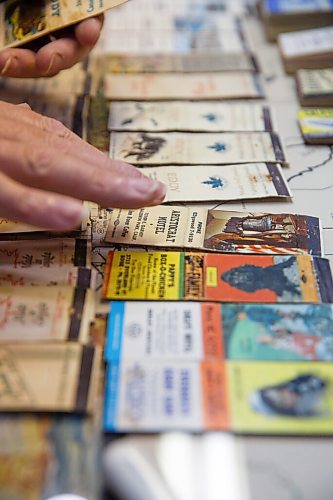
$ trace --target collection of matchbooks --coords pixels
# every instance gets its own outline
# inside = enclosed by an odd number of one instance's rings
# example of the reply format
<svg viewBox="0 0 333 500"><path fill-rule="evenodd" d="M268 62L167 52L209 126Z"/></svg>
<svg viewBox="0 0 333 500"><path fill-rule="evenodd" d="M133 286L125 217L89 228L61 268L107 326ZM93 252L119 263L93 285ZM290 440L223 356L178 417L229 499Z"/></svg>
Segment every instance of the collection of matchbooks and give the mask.
<svg viewBox="0 0 333 500"><path fill-rule="evenodd" d="M199 431L215 429L249 433L333 434L332 310L333 286L329 261L323 257L320 223L316 217L286 213L249 213L207 208L194 203L254 199L280 199L292 197L283 174L288 166L272 110L260 100L264 97L257 65L245 68L245 63L254 60L247 50L244 35L242 57L227 58L226 48L213 52L218 57L202 57L200 51L176 57L114 54L105 59L109 73L104 79L104 96L111 101L108 121L110 157L129 161L151 177L165 182L168 188L164 206L137 210L112 210L104 232L103 245L114 245L107 258L102 295L111 301L104 358L107 364L103 429L110 432L155 432L168 429ZM220 25L222 14L214 12L214 22ZM219 64L224 56L228 62L222 71Z"/></svg>
<svg viewBox="0 0 333 500"><path fill-rule="evenodd" d="M91 267L91 242L79 231L63 235L50 234L40 230L1 218L0 223L0 331L1 383L0 412L69 412L90 413L95 409L101 368L101 349L93 339L91 328L96 316L95 274ZM87 0L71 5L63 1L14 2L9 0L0 4L1 47L18 47L24 44L49 41L53 32L121 4L124 0L102 0L96 4ZM54 117L79 134L83 132L83 106L89 92L89 76L82 66L77 66L70 72L65 72L54 78L37 80L1 78L0 99L13 103L28 102L35 111Z"/></svg>
<svg viewBox="0 0 333 500"><path fill-rule="evenodd" d="M6 386L0 399L0 412L94 412L102 368L101 347L94 337L92 326L107 304L107 324L104 348L105 378L103 427L106 432L156 432L171 429L182 429L191 431L222 430L260 434L333 434L333 282L329 262L324 255L320 222L317 217L294 213L234 211L206 206L238 200L288 200L292 198L284 173L289 166L274 118L274 112L264 101L264 92L257 63L249 50L240 22L216 0L214 9L202 2L203 27L192 31L187 27L177 32L177 43L192 50L177 51L173 45L174 32L165 28L159 42L153 29L145 31L145 48L135 38L125 50L120 28L136 5L133 1L113 11L107 20L99 51L91 56L87 69L81 66L54 79L37 82L1 80L0 98L16 103L27 93L34 108L57 118L115 159L127 161L167 186L166 200L161 206L136 210L102 209L88 202L90 217L73 234L52 234L3 219L0 223L0 334L1 374ZM306 78L313 90L317 75L298 73L298 87L303 90ZM145 11L147 26L152 26L159 7L147 1L151 7ZM106 261L97 270L93 252L99 252ZM183 0L178 6L188 13L191 0ZM116 25L120 36L108 37ZM148 53L149 40L156 43Z"/></svg>
<svg viewBox="0 0 333 500"><path fill-rule="evenodd" d="M300 102L304 108L299 111L297 119L305 142L309 144L333 145L333 3L329 1L314 0L309 2L300 1L296 8L281 0L265 0L262 4L262 14L267 35L269 40L277 40L280 54L286 73L296 74L296 84Z"/></svg>

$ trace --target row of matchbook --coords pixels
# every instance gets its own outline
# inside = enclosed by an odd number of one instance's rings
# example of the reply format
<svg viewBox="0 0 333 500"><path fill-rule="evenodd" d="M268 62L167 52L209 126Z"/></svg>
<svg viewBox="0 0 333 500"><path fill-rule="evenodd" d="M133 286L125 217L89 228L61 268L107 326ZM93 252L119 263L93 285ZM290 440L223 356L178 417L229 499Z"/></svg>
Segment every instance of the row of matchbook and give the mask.
<svg viewBox="0 0 333 500"><path fill-rule="evenodd" d="M15 103L27 100L34 109L57 118L115 160L120 158L139 167L145 174L166 184L167 194L163 206L136 210L104 209L87 202L89 213L81 228L69 234L55 234L4 219L0 220L0 331L1 379L5 381L0 399L0 412L56 412L93 414L103 392L105 432L156 432L168 429L199 431L216 429L259 434L333 434L333 283L329 261L325 258L320 220L315 216L293 213L292 196L286 177L288 162L272 107L265 102L265 87L256 57L249 48L244 27L247 19L238 17L220 0L199 6L203 25L195 30L188 20L194 1L186 0L168 8L173 29L146 29L143 43L141 30L128 32L125 28L135 4L131 2L111 11L106 19L104 36L88 63L51 79L38 81L1 79L0 98ZM294 64L286 70L297 70L297 86L302 105L315 107L301 111L313 127L329 128L330 108L324 112L315 106L333 105L333 68ZM272 211L252 212L210 208L212 204L245 200L271 201ZM147 0L139 0L143 25L153 26L157 7ZM301 32L278 36L280 49L286 64L285 46L290 49ZM325 42L330 39L329 28L304 25L298 28L320 29ZM290 200L290 213L278 212L278 200ZM281 10L280 2L268 2L262 7ZM118 37L107 35L117 29ZM131 46L124 52L125 39Z"/></svg>

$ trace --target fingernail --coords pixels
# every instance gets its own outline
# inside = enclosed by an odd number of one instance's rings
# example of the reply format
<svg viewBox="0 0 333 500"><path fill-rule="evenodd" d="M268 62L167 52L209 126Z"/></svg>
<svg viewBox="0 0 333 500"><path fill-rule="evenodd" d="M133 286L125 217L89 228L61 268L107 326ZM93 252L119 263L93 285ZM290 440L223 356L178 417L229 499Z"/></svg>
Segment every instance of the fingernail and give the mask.
<svg viewBox="0 0 333 500"><path fill-rule="evenodd" d="M13 59L13 58L11 55L6 61L2 70L1 73L2 76L6 75L6 74L8 71L12 63Z"/></svg>
<svg viewBox="0 0 333 500"><path fill-rule="evenodd" d="M158 187L157 190L158 191L156 199L157 198L161 200L161 201L165 198L167 191L167 186L163 183L159 181L155 181Z"/></svg>
<svg viewBox="0 0 333 500"><path fill-rule="evenodd" d="M26 109L31 110L31 106L27 103L26 102L18 104L19 107L22 108Z"/></svg>
<svg viewBox="0 0 333 500"><path fill-rule="evenodd" d="M50 74L55 67L55 62L58 60L60 63L62 59L62 55L59 53L54 53L51 58L49 65L45 73L45 75L46 75Z"/></svg>
<svg viewBox="0 0 333 500"><path fill-rule="evenodd" d="M143 177L139 179L136 179L136 185L135 187L137 191L141 194L150 195L155 194L155 198L164 198L164 197L166 193L166 186L162 183L159 181L151 179L147 177Z"/></svg>
<svg viewBox="0 0 333 500"><path fill-rule="evenodd" d="M87 215L87 208L81 203L77 201L73 200L67 200L60 203L56 203L53 208L54 208L53 215L54 213L54 222L60 226L58 227L68 227L72 228L80 226L82 221Z"/></svg>
<svg viewBox="0 0 333 500"><path fill-rule="evenodd" d="M163 193L163 195L154 199L152 203L155 205L162 204L165 198L166 194L167 193Z"/></svg>
<svg viewBox="0 0 333 500"><path fill-rule="evenodd" d="M166 192L167 190L165 185L163 184L164 189L163 189L161 193L157 193L159 194L151 201L151 204L156 205L162 204L166 196Z"/></svg>

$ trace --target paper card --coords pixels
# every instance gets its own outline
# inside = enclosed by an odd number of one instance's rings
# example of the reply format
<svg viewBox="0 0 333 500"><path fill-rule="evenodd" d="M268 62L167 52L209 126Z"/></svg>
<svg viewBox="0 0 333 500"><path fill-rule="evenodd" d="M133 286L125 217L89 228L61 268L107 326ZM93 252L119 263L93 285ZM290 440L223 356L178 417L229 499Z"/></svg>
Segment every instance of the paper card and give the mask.
<svg viewBox="0 0 333 500"><path fill-rule="evenodd" d="M212 17L205 16L204 22L210 21L210 25L207 30L203 25L202 20L199 21L199 29L195 29L191 26L178 28L174 26L176 21L172 14L171 29L163 27L158 27L159 22L158 18L163 19L159 11L152 19L153 28L151 25L144 28L138 26L139 21L136 19L128 19L124 29L119 28L119 25L114 28L107 27L102 36L101 44L101 49L104 53L119 54L147 55L166 54L175 54L202 53L235 54L244 53L246 50L242 33L234 25L224 26L222 30L212 22ZM185 19L185 23L193 16L190 13ZM198 28L198 23L194 23Z"/></svg>
<svg viewBox="0 0 333 500"><path fill-rule="evenodd" d="M223 355L220 305L211 303L204 304L185 302L178 303L166 302L111 302L107 331L107 340L105 350L105 358L108 362L112 361L137 359L142 361L146 359L201 360L208 358L216 358L222 360Z"/></svg>
<svg viewBox="0 0 333 500"><path fill-rule="evenodd" d="M313 258L305 255L293 256L253 256L210 254L204 254L202 263L203 269L203 289L198 291L198 298L202 292L202 298L207 300L229 302L275 302L289 303L307 302L311 303L330 302L333 297L333 286L332 277L328 260L318 257ZM186 283L187 275L191 278L190 274L191 264L191 254L186 254L185 267L185 299L189 290L192 298L191 282Z"/></svg>
<svg viewBox="0 0 333 500"><path fill-rule="evenodd" d="M79 228L69 231L61 232L27 225L10 221L8 225L12 230L6 233L5 228L2 232L0 229L0 247L3 242L21 242L25 241L27 245L29 241L38 240L44 241L47 239L77 239L82 240L87 238L83 231ZM90 240L87 243L87 249L90 249ZM89 259L87 259L87 268L89 265ZM17 229L17 231L13 230ZM1 218L0 223L1 225Z"/></svg>
<svg viewBox="0 0 333 500"><path fill-rule="evenodd" d="M307 97L317 97L331 96L333 101L333 68L326 69L306 70L302 69L298 71L296 77L297 77L298 87L302 96Z"/></svg>
<svg viewBox="0 0 333 500"><path fill-rule="evenodd" d="M0 79L0 99L7 102L15 105L25 103L29 105L33 111L62 122L65 126L80 136L82 135L82 119L84 99L80 97L79 93L83 94L89 90L89 78L80 80L81 73L76 72L77 77L73 75L73 83L70 78L66 78L58 79L58 76L47 79L35 79L34 82L41 80L40 84L32 83L30 79ZM86 74L81 68L82 74L85 78ZM68 93L66 92L67 84L69 84ZM35 231L41 231L41 228L35 229ZM72 83L75 88L75 90L70 86ZM62 75L68 71L59 73ZM31 231L34 229L25 229Z"/></svg>
<svg viewBox="0 0 333 500"><path fill-rule="evenodd" d="M284 177L280 166L275 164L254 163L247 164L220 166L207 165L197 166L166 166L145 168L141 169L142 173L165 184L167 188L167 192L164 203L188 202L215 201L227 201L231 200L291 197L287 182Z"/></svg>
<svg viewBox="0 0 333 500"><path fill-rule="evenodd" d="M275 162L282 163L286 161L279 138L276 134L267 132L203 133L157 133L135 132L112 132L110 140L110 158L120 160L124 160L136 165L150 165L231 164L266 162Z"/></svg>
<svg viewBox="0 0 333 500"><path fill-rule="evenodd" d="M0 90L0 96L1 100L14 104L20 104L24 102L29 105L34 112L50 117L64 124L69 129L81 136L82 124L82 116L83 100L76 96L67 94L61 95L37 95L33 94L28 96L24 93L20 94L14 94L2 95ZM41 230L35 228L36 231Z"/></svg>
<svg viewBox="0 0 333 500"><path fill-rule="evenodd" d="M322 361L331 362L333 358L333 306L329 304L269 304L259 303L249 304L233 303L227 304L183 302L111 302L108 322L105 358L107 362L152 359L192 360L215 359L266 361Z"/></svg>
<svg viewBox="0 0 333 500"><path fill-rule="evenodd" d="M85 88L88 84L87 74L81 65L77 65L72 68L61 72L51 78L40 78L36 79L30 78L12 78L0 77L0 98L3 100L9 100L14 97L21 97L21 102L29 99L40 98L43 96L57 95L62 97L70 95L81 95L85 92Z"/></svg>
<svg viewBox="0 0 333 500"><path fill-rule="evenodd" d="M17 268L9 266L0 266L0 286L22 287L39 286L62 286L66 285L74 287L85 288L94 288L96 281L96 274L92 269L84 267L74 267L68 263L64 265L55 265L50 268L39 268L35 266L29 267Z"/></svg>
<svg viewBox="0 0 333 500"><path fill-rule="evenodd" d="M313 255L322 255L322 242L320 222L318 218L304 215L290 214L283 213L277 214L223 211L219 210L208 210L208 214L205 231L203 249L229 253L280 254L298 254L307 253Z"/></svg>
<svg viewBox="0 0 333 500"><path fill-rule="evenodd" d="M312 12L316 13L319 11L328 11L333 10L333 0L298 0L290 2L290 0L265 0L264 5L265 10L272 14L294 14Z"/></svg>
<svg viewBox="0 0 333 500"><path fill-rule="evenodd" d="M258 78L250 72L229 72L227 73L193 73L180 75L171 73L161 74L110 74L105 76L104 83L104 93L107 98L113 100L163 100L186 99L201 100L253 98L258 98L263 97L263 92L260 86Z"/></svg>
<svg viewBox="0 0 333 500"><path fill-rule="evenodd" d="M229 418L227 404L227 393L225 371L225 365L219 362L161 361L144 361L134 360L124 362L120 364L112 363L108 365L106 378L104 417L104 431L109 432L120 431L152 432L175 429L190 430L196 431L214 429L222 430L227 428Z"/></svg>
<svg viewBox="0 0 333 500"><path fill-rule="evenodd" d="M104 241L108 226L108 222L111 216L111 210L103 208L96 204L92 202L85 202L86 210L86 215L83 219L82 224L82 230L84 235L89 239L90 239L94 248L106 245L105 244Z"/></svg>
<svg viewBox="0 0 333 500"><path fill-rule="evenodd" d="M4 218L0 218L0 234L2 235L7 233L9 234L14 233L29 232L33 232L40 231L40 228L35 227L30 225L19 222L12 221L8 219Z"/></svg>
<svg viewBox="0 0 333 500"><path fill-rule="evenodd" d="M43 286L25 287L16 287L0 286L0 343L13 342L25 343L35 341L74 341L87 342L90 324L94 317L94 298L92 290L88 290L81 288L75 288L67 286L47 287Z"/></svg>
<svg viewBox="0 0 333 500"><path fill-rule="evenodd" d="M108 228L104 241L109 244L114 244L187 248L194 248L229 253L297 254L308 253L315 255L322 255L321 231L319 219L314 217L292 214L274 214L239 212L175 206L159 206L135 210L115 209L109 214Z"/></svg>
<svg viewBox="0 0 333 500"><path fill-rule="evenodd" d="M281 33L278 38L280 48L284 57L289 58L304 57L333 51L333 27L325 27L323 28L312 29L288 33Z"/></svg>
<svg viewBox="0 0 333 500"><path fill-rule="evenodd" d="M104 153L108 154L110 143L110 135L107 129L109 109L108 102L102 94L99 94L94 97L86 98L85 108L86 114L85 118L83 121L83 138L92 145Z"/></svg>
<svg viewBox="0 0 333 500"><path fill-rule="evenodd" d="M64 124L69 129L75 132L79 135L81 135L82 119L82 111L83 101L79 98L75 96L66 94L62 96L49 96L46 98L39 97L33 98L28 97L27 102L35 112L52 118Z"/></svg>
<svg viewBox="0 0 333 500"><path fill-rule="evenodd" d="M317 434L321 435L333 433L333 399L332 395L333 383L333 367L331 363L313 363L305 362L289 363L259 362L228 362L228 391L231 408L231 425L234 431L259 434Z"/></svg>
<svg viewBox="0 0 333 500"><path fill-rule="evenodd" d="M1 392L0 407L1 411L15 412L20 411L75 412L86 412L90 404L89 400L92 387L93 371L96 370L96 359L99 352L97 348L79 345L74 343L45 345L37 344L31 345L8 344L0 348L0 367Z"/></svg>
<svg viewBox="0 0 333 500"><path fill-rule="evenodd" d="M135 210L113 210L110 216L107 233L105 239L107 243L115 244L116 243L133 245L172 247L182 248L187 247L201 248L203 245L204 231L206 224L208 214L207 209L199 208L159 206L158 207L146 208Z"/></svg>
<svg viewBox="0 0 333 500"><path fill-rule="evenodd" d="M34 0L32 4L24 1L16 0L7 0L0 5L0 21L1 25L0 36L0 47L17 47L53 32L79 22L87 18L99 15L107 10L112 8L125 2L127 0L99 0L97 3L90 0L84 0L77 2L68 2L64 0Z"/></svg>
<svg viewBox="0 0 333 500"><path fill-rule="evenodd" d="M313 144L333 144L333 108L318 108L314 109L301 109L298 113L298 122L305 142Z"/></svg>
<svg viewBox="0 0 333 500"><path fill-rule="evenodd" d="M222 325L226 357L230 360L288 361L322 361L333 362L333 306L329 304L278 304L280 305L256 303L257 304L225 304L221 305L222 317Z"/></svg>
<svg viewBox="0 0 333 500"><path fill-rule="evenodd" d="M177 252L110 252L108 258L103 291L103 297L110 299L116 299L177 300L182 298L183 294L183 272L184 254Z"/></svg>
<svg viewBox="0 0 333 500"><path fill-rule="evenodd" d="M246 52L228 53L192 52L184 54L159 54L149 55L115 54L111 53L97 57L91 56L89 63L89 70L94 71L103 66L103 73L180 73L232 71L248 71L257 72L257 67L256 62L253 56Z"/></svg>
<svg viewBox="0 0 333 500"><path fill-rule="evenodd" d="M62 239L58 238L52 238L50 239L27 240L7 241L2 241L0 251L0 271L27 270L38 270L47 269L50 273L50 281L52 278L52 270L54 266L56 270L60 267L65 266L75 266L85 267L90 265L90 244L87 240L66 238ZM53 273L53 278L56 279L56 273Z"/></svg>
<svg viewBox="0 0 333 500"><path fill-rule="evenodd" d="M149 132L176 131L214 132L261 131L273 130L271 116L269 108L260 104L241 103L205 102L115 102L110 105L109 130L122 131L145 131Z"/></svg>
<svg viewBox="0 0 333 500"><path fill-rule="evenodd" d="M208 430L231 430L237 432L260 434L325 434L329 435L333 433L333 400L332 396L333 370L331 363L287 362L263 362L230 361L226 363L214 361L198 362L164 360L154 361L127 360L119 364L115 362L108 365L105 397L104 418L104 431L109 432L155 432L174 429L197 431Z"/></svg>
<svg viewBox="0 0 333 500"><path fill-rule="evenodd" d="M246 50L244 41L244 37L239 26L235 28L235 23L232 25L220 27L213 22L209 25L206 21L206 26L202 26L198 29L193 29L188 23L188 19L183 18L184 26L174 30L170 33L171 37L170 43L177 48L179 53L196 52L205 52L229 54L233 54L242 53ZM160 30L162 40L156 43L163 48L163 33ZM187 24L189 29L184 28ZM165 38L169 39L167 33ZM170 52L175 52L175 50L171 50ZM158 34L155 31L155 36Z"/></svg>
<svg viewBox="0 0 333 500"><path fill-rule="evenodd" d="M158 3L151 0L148 1L145 9L142 9L140 4L136 3L137 8L133 8L133 4L127 4L121 9L115 10L112 14L107 16L105 25L107 35L107 30L115 31L127 29L132 30L133 25L144 26L151 31L162 29L163 30L172 30L176 32L188 30L192 32L203 31L209 29L214 30L218 29L222 31L229 30L240 30L240 24L237 16L240 12L239 5L226 9L224 4L219 1L213 4L208 0L201 0L199 6L196 2L185 0L181 0L176 4L165 1ZM107 40L111 45L113 40L107 37ZM162 11L164 15L160 15Z"/></svg>
<svg viewBox="0 0 333 500"><path fill-rule="evenodd" d="M118 251L109 254L103 292L103 296L108 299L133 300L207 300L221 302L264 302L299 303L303 302L314 303L330 303L333 299L333 284L329 261L319 257L314 258L304 255L293 256L239 255L169 252L140 252Z"/></svg>
<svg viewBox="0 0 333 500"><path fill-rule="evenodd" d="M44 483L46 471L56 463L54 455L49 452L48 432L54 422L52 418L44 417L39 418L34 415L16 415L13 419L13 415L2 415L0 420L1 448L1 489L2 495L19 500L26 498L38 498L41 493L41 485Z"/></svg>

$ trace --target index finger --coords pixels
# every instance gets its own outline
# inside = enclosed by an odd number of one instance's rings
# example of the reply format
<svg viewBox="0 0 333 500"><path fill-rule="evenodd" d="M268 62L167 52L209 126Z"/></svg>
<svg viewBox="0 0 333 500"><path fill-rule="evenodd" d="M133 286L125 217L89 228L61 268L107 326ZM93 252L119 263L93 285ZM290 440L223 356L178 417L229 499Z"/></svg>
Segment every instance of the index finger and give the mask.
<svg viewBox="0 0 333 500"><path fill-rule="evenodd" d="M18 78L31 78L40 76L39 71L36 66L36 54L32 50L20 48L21 49L14 48L10 49L7 49L0 51L0 75L3 76Z"/></svg>
<svg viewBox="0 0 333 500"><path fill-rule="evenodd" d="M104 20L104 16L103 15L85 20L75 26L75 36L78 41L82 46L93 47L97 42L101 32L103 25Z"/></svg>
<svg viewBox="0 0 333 500"><path fill-rule="evenodd" d="M14 117L30 125L60 138L65 138L75 143L76 147L75 151L86 161L91 163L98 162L103 164L107 161L108 165L111 161L106 159L106 155L82 139L60 122L47 116L41 115L27 108L23 109L6 103L1 103L2 113L7 119L14 118ZM131 176L140 176L141 174L139 170L131 165L122 161L113 161L112 163L113 169Z"/></svg>
<svg viewBox="0 0 333 500"><path fill-rule="evenodd" d="M47 131L23 124L6 117L6 120L0 119L0 127L2 131L2 147L0 151L0 162L2 170L9 176L17 181L32 187L54 192L84 200L93 201L104 206L124 208L137 208L143 206L161 203L165 194L165 189L163 185L144 176L139 170L132 166L121 162L112 161L102 153L77 138L62 125L57 123L64 134L54 134ZM15 137L11 132L15 129Z"/></svg>
<svg viewBox="0 0 333 500"><path fill-rule="evenodd" d="M47 44L38 51L36 55L36 64L42 75L50 76L64 69L68 69L86 57L97 41L99 37L103 23L101 18L91 18L83 21L74 27L73 36L62 36Z"/></svg>

